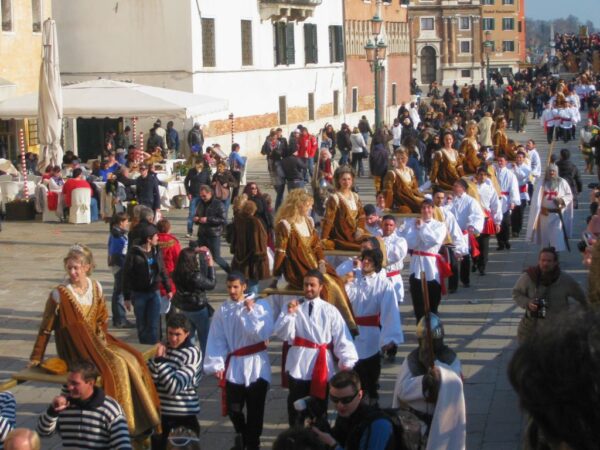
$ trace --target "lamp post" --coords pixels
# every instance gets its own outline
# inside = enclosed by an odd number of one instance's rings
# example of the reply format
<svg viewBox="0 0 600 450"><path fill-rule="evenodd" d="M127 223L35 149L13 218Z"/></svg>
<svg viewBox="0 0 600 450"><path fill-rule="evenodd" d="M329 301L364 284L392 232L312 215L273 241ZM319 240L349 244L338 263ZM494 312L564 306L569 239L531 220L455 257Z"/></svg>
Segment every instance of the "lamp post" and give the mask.
<svg viewBox="0 0 600 450"><path fill-rule="evenodd" d="M490 39L490 35L491 35L490 31L486 31L485 36L486 34L486 39L483 45L484 47L484 52L486 56L486 78L487 86L486 88L488 95L491 95L491 80L490 59L490 55L493 50L493 43Z"/></svg>
<svg viewBox="0 0 600 450"><path fill-rule="evenodd" d="M387 46L383 40L379 38L383 22L379 15L375 15L371 20L372 27L373 41L369 40L364 47L367 61L370 65L371 70L374 74L375 121L375 130L381 125L381 104L379 82L380 73L383 69L383 62L386 57Z"/></svg>

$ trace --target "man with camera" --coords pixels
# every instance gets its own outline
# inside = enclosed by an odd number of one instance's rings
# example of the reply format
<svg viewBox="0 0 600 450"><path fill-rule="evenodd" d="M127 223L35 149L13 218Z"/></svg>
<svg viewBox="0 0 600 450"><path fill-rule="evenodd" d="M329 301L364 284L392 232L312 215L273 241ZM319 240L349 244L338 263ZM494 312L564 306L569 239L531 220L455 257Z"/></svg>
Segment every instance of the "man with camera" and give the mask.
<svg viewBox="0 0 600 450"><path fill-rule="evenodd" d="M548 247L541 250L538 257L538 264L525 270L513 288L512 295L514 302L526 311L519 325L518 332L518 341L523 342L536 331L537 327L543 326L545 319L568 312L569 306L569 297L584 305L588 303L584 293L578 282L560 269L558 253L553 247Z"/></svg>

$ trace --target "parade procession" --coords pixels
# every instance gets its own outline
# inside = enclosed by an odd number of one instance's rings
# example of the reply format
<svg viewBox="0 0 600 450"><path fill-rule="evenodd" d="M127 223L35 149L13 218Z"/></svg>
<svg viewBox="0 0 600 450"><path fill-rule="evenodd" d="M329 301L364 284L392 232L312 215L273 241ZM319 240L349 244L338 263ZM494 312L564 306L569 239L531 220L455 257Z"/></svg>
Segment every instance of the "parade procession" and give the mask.
<svg viewBox="0 0 600 450"><path fill-rule="evenodd" d="M600 25L585 15L584 1L569 15L548 13L555 1L529 0L364 0L173 0L102 2L95 0L0 0L0 194L0 450L78 449L387 450L592 450L600 443L600 391L596 380L600 359Z"/></svg>

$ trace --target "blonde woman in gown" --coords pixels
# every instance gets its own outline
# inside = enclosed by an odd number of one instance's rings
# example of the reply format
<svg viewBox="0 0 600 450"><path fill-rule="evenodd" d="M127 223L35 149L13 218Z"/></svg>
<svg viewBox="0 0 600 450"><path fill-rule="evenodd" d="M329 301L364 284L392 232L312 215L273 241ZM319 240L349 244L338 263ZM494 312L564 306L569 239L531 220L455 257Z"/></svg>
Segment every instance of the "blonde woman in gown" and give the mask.
<svg viewBox="0 0 600 450"><path fill-rule="evenodd" d="M352 332L357 332L357 328L349 299L348 299L343 282L336 273L333 267L326 262L321 242L314 226L310 213L313 203L313 198L302 189L290 191L276 217L275 236L275 252L273 273L276 278L283 275L290 289L303 290L303 282L304 276L309 270L318 269L323 273L326 281L322 294L323 299L335 306L339 310L348 326Z"/></svg>
<svg viewBox="0 0 600 450"><path fill-rule="evenodd" d="M482 161L479 157L480 146L477 140L477 135L478 127L476 122L472 121L467 124L466 135L461 144L459 151L463 159L463 170L465 175L475 175L478 168L482 165Z"/></svg>
<svg viewBox="0 0 600 450"><path fill-rule="evenodd" d="M38 335L30 359L30 366L37 366L42 362L50 336L54 330L58 356L69 365L77 361L86 360L93 362L100 371L103 387L107 395L112 397L123 407L131 436L138 436L160 424L159 401L157 393L143 357L137 350L111 336L107 331L108 314L100 283L87 277L91 266L91 254L88 249L77 245L71 248L64 261L68 277L67 281L53 289L47 301Z"/></svg>
<svg viewBox="0 0 600 450"><path fill-rule="evenodd" d="M496 158L501 155L508 155L509 151L508 144L508 137L506 133L506 128L507 124L506 120L504 116L500 116L497 120L494 134L492 139L494 154Z"/></svg>
<svg viewBox="0 0 600 450"><path fill-rule="evenodd" d="M408 157L404 150L395 150L395 156L396 166L393 170L388 171L384 178L383 187L385 198L385 208L404 214L415 213L420 212L421 205L424 199L424 194L419 191L418 183L413 171L410 167L407 167Z"/></svg>
<svg viewBox="0 0 600 450"><path fill-rule="evenodd" d="M462 158L458 151L453 148L454 138L452 134L448 132L443 137L443 147L434 153L432 169L430 176L431 182L446 190L452 190L454 182L464 175Z"/></svg>

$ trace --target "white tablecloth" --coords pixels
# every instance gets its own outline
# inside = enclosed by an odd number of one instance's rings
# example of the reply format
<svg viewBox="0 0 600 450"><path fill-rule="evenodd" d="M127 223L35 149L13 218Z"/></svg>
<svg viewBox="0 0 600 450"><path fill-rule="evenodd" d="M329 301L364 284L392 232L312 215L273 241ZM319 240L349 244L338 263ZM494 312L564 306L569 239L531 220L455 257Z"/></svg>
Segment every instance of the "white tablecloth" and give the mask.
<svg viewBox="0 0 600 450"><path fill-rule="evenodd" d="M5 204L14 200L17 196L21 197L25 183L22 181L2 181L0 184L0 202L2 205L2 210L5 211ZM32 181L27 182L30 198L34 198L36 183Z"/></svg>

